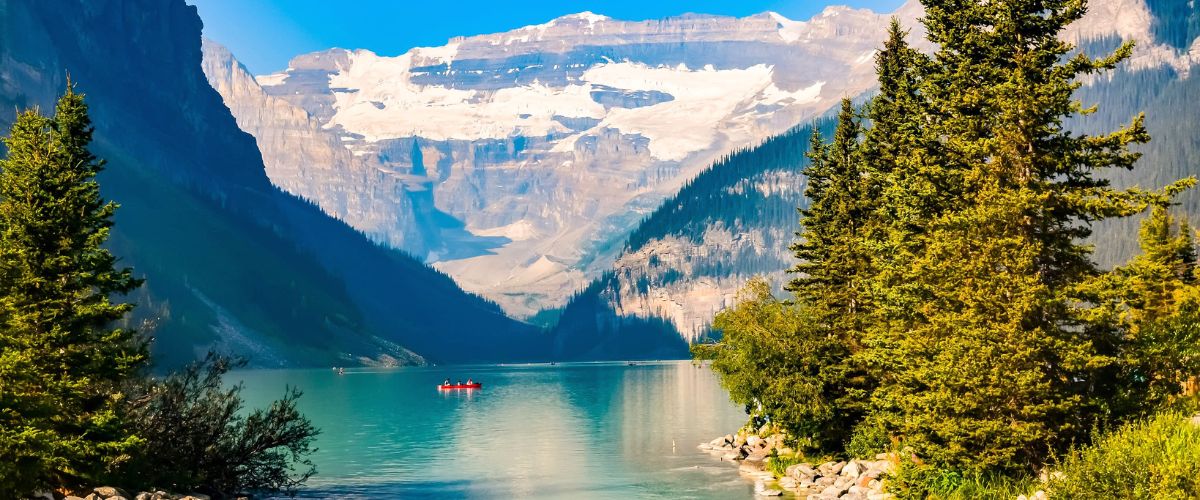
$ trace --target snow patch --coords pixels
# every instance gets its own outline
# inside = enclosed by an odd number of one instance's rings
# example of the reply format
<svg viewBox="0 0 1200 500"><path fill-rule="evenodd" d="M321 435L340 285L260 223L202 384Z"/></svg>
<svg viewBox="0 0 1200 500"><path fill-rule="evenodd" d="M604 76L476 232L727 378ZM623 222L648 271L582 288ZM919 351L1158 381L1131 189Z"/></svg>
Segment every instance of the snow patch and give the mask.
<svg viewBox="0 0 1200 500"><path fill-rule="evenodd" d="M473 234L492 237L499 236L507 238L513 241L522 241L532 239L540 236L540 232L536 228L530 221L522 219L513 223L503 226L485 229L470 229Z"/></svg>
<svg viewBox="0 0 1200 500"><path fill-rule="evenodd" d="M283 84L289 75L287 72L281 72L272 74L256 76L254 78L258 85L262 87L273 86Z"/></svg>

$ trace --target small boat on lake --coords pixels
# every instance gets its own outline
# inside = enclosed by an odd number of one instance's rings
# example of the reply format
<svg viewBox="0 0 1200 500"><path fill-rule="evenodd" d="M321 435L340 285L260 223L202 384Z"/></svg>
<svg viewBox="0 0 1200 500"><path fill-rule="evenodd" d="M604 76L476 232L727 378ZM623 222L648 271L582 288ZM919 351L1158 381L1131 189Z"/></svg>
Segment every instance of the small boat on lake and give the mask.
<svg viewBox="0 0 1200 500"><path fill-rule="evenodd" d="M437 386L439 390L466 389L480 389L482 386L482 384L478 382L466 384L441 384Z"/></svg>

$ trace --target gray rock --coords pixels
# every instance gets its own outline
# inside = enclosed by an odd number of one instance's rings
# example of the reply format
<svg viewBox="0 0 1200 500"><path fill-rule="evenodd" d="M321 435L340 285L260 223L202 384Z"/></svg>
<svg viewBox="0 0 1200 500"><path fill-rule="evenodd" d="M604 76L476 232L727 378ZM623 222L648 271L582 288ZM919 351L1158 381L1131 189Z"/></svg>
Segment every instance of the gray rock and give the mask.
<svg viewBox="0 0 1200 500"><path fill-rule="evenodd" d="M724 454L721 458L722 460L727 461L740 460L741 458L740 453L732 452Z"/></svg>
<svg viewBox="0 0 1200 500"><path fill-rule="evenodd" d="M836 478L829 476L822 476L824 477L817 478L814 483L823 487L831 486L836 482Z"/></svg>
<svg viewBox="0 0 1200 500"><path fill-rule="evenodd" d="M746 444L752 447L757 447L764 441L759 436L751 435L746 437Z"/></svg>
<svg viewBox="0 0 1200 500"><path fill-rule="evenodd" d="M856 461L852 460L842 469L841 474L847 476L856 477L860 475L862 471L860 464Z"/></svg>
<svg viewBox="0 0 1200 500"><path fill-rule="evenodd" d="M810 465L805 463L801 463L790 467L789 468L795 467L794 472L790 472L789 475L799 478L802 476L817 476L817 471L813 469Z"/></svg>
<svg viewBox="0 0 1200 500"><path fill-rule="evenodd" d="M760 496L783 496L783 491L776 489L765 489L760 491L756 491L756 494Z"/></svg>
<svg viewBox="0 0 1200 500"><path fill-rule="evenodd" d="M839 497L849 489L836 484L835 485L829 486L822 490L821 494L831 496L835 498Z"/></svg>

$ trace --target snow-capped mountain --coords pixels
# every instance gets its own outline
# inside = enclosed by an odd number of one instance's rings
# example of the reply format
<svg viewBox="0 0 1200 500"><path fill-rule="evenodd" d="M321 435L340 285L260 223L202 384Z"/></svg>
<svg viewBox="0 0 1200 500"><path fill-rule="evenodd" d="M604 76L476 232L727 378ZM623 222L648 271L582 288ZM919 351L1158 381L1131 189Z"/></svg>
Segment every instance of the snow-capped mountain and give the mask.
<svg viewBox="0 0 1200 500"><path fill-rule="evenodd" d="M890 14L831 6L809 21L794 21L771 12L743 18L691 14L655 21L621 21L586 12L503 33L451 39L444 47L416 48L393 58L362 50L335 49L294 58L287 70L250 81L228 53L209 43L205 62L212 84L223 96L243 129L257 137L272 181L381 241L417 254L449 274L468 289L482 293L519 316L559 304L612 262L628 232L666 197L716 159L737 148L752 145L822 113L844 96L860 95L873 86L873 55ZM912 1L894 14L911 27L920 6Z"/></svg>
<svg viewBox="0 0 1200 500"><path fill-rule="evenodd" d="M556 332L559 356L606 358L621 348L622 329L644 329L644 318L662 318L684 339L692 341L708 333L715 313L730 305L740 287L753 275L764 275L778 287L791 278L782 271L795 262L788 245L801 225L792 208L804 205L803 156L811 130L803 127L718 163L698 176L635 229L625 250L603 277L574 299L562 315ZM1112 74L1083 87L1077 95L1086 105L1099 104L1099 111L1070 125L1096 134L1125 126L1130 118L1145 110L1152 140L1143 150L1145 155L1136 170L1105 173L1118 185L1155 187L1199 172L1193 154L1200 146L1194 130L1200 116L1195 103L1200 55L1200 12L1193 3L1184 16L1170 15L1143 0L1091 0L1088 14L1070 27L1065 37L1093 55L1108 54L1120 40L1136 40L1135 54ZM1097 227L1094 236L1100 251L1095 257L1107 266L1126 261L1136 250L1137 219L1127 219ZM1180 197L1180 209L1194 218L1200 216L1200 194L1193 189ZM829 130L834 124L823 119L815 124Z"/></svg>

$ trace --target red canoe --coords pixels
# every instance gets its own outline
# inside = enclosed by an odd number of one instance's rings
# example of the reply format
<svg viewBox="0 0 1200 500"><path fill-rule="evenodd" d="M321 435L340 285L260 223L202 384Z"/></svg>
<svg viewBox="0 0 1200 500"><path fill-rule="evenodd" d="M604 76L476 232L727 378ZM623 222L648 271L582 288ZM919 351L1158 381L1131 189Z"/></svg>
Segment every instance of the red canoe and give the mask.
<svg viewBox="0 0 1200 500"><path fill-rule="evenodd" d="M442 385L438 385L438 390L461 389L478 389L482 387L482 383L473 383L471 384L458 384Z"/></svg>

